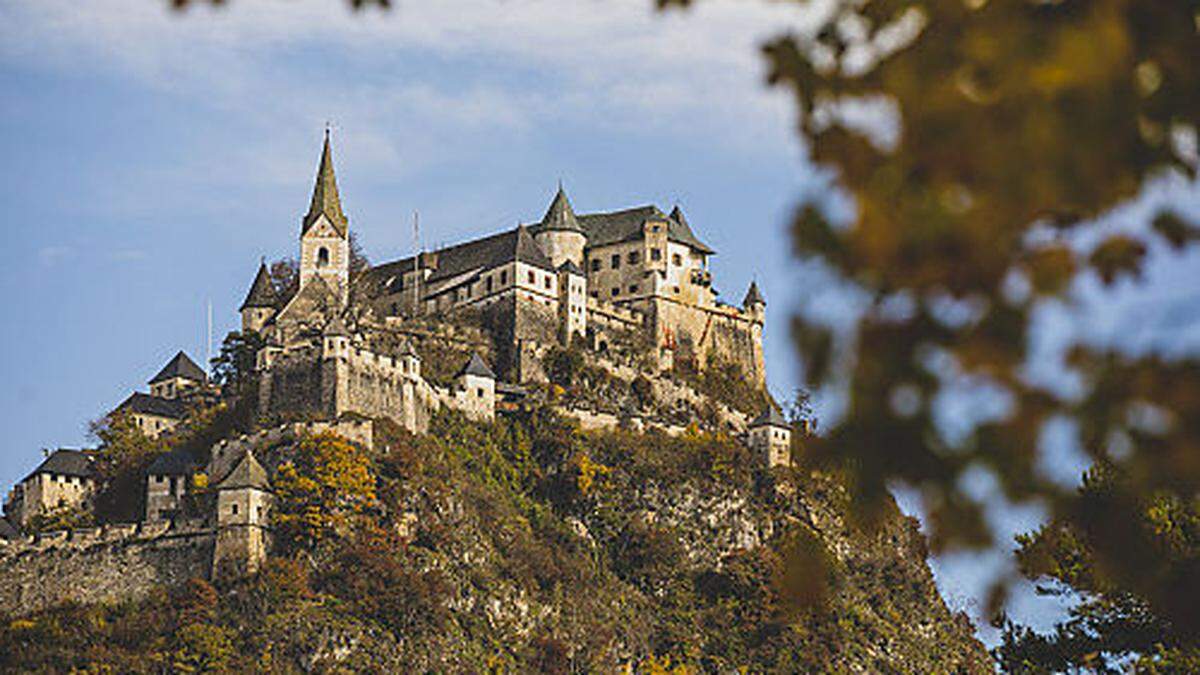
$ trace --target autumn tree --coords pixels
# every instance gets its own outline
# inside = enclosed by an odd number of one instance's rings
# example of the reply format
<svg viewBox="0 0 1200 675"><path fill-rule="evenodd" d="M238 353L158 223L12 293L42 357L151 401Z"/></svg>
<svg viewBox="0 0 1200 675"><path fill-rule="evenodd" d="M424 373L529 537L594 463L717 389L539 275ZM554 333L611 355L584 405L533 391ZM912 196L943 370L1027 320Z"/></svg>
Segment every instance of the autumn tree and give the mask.
<svg viewBox="0 0 1200 675"><path fill-rule="evenodd" d="M1070 395L1029 376L1036 314L1077 303L1081 283L1137 282L1150 245L1180 248L1197 239L1197 228L1173 211L1161 212L1141 233L1112 233L1093 221L1169 172L1195 176L1194 138L1200 111L1200 40L1196 1L992 2L871 0L839 3L813 34L780 36L765 47L772 82L793 92L799 111L799 127L816 162L833 170L838 184L853 201L853 215L838 222L813 198L801 201L791 228L796 255L823 266L835 284L862 298L867 309L854 317L854 335L843 335L803 313L795 319L793 332L811 387L841 382L848 396L847 414L807 449L809 454L848 471L859 514L878 513L894 481L916 487L924 497L933 547L993 545L982 498L968 489L967 472L990 473L1010 501L1042 501L1058 521L1078 522L1088 510L1106 513L1109 531L1136 532L1144 514L1127 505L1145 503L1153 494L1191 501L1200 487L1195 449L1200 433L1200 364L1194 359L1125 354L1109 346L1076 344L1066 363L1084 386ZM1200 595L1198 558L1164 559L1156 547L1138 547L1080 526L1096 568L1114 587L1136 592L1161 619L1200 635L1200 607L1173 601L1181 594ZM1039 472L1047 424L1074 421L1081 446L1093 459L1111 462L1125 477L1118 489L1085 499ZM973 421L967 433L950 436L937 423L936 400L965 391L986 393L1002 403L1000 413ZM1171 568L1148 578L1144 569Z"/></svg>
<svg viewBox="0 0 1200 675"><path fill-rule="evenodd" d="M1154 612L1140 588L1115 583L1103 572L1106 560L1097 559L1095 542L1118 538L1129 552L1147 548L1153 555L1136 557L1157 563L1141 570L1149 585L1168 585L1182 590L1170 602L1181 604L1194 603L1194 596L1187 591L1193 581L1176 577L1189 569L1182 562L1200 556L1200 508L1195 500L1184 500L1164 491L1135 502L1124 485L1128 478L1105 462L1088 471L1079 490L1080 509L1069 518L1061 516L1033 533L1018 537L1020 570L1036 583L1040 594L1079 597L1066 619L1045 636L1011 621L1005 624L1004 643L994 651L1004 672L1060 672L1070 670L1117 672L1132 662L1138 672L1195 672L1200 666L1200 649L1184 628L1163 617L1187 614L1183 609ZM1111 526L1132 524L1135 528L1114 530ZM1116 519L1108 516L1111 508L1119 509ZM1138 514L1135 522L1125 518L1126 513Z"/></svg>
<svg viewBox="0 0 1200 675"><path fill-rule="evenodd" d="M362 513L376 502L375 479L368 457L360 448L333 432L323 432L304 437L295 447L290 459L279 467L275 480L276 507L273 512L278 535L286 548L303 549L312 547L332 533L342 529L353 515Z"/></svg>
<svg viewBox="0 0 1200 675"><path fill-rule="evenodd" d="M145 435L131 415L123 411L117 411L91 424L90 433L98 442L95 465L98 481L101 487L95 498L96 517L102 521L133 521L140 518L144 510L144 479L145 471L157 456L167 448L163 439L153 439Z"/></svg>

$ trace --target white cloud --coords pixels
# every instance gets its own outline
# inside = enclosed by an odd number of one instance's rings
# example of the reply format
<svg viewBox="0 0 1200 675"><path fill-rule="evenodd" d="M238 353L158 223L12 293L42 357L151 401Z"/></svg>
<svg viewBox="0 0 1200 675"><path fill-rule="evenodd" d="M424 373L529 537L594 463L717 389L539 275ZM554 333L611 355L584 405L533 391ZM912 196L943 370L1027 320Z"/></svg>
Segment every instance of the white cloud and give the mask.
<svg viewBox="0 0 1200 675"><path fill-rule="evenodd" d="M812 25L813 5L725 0L702 3L687 12L657 13L649 0L466 0L399 4L392 12L349 12L340 1L277 2L234 0L218 10L201 4L179 14L169 11L164 0L17 0L0 9L0 58L27 67L60 68L118 77L192 101L273 131L288 128L308 133L330 116L343 125L343 141L370 149L368 171L413 171L442 157L448 142L464 134L524 133L550 122L567 120L595 130L632 125L655 134L696 134L741 153L795 151L778 139L790 137L792 107L782 92L769 92L763 83L764 63L757 47L768 37ZM244 147L236 165L275 169L271 147L284 147L278 139ZM295 178L295 166L282 172L254 171L256 175Z"/></svg>

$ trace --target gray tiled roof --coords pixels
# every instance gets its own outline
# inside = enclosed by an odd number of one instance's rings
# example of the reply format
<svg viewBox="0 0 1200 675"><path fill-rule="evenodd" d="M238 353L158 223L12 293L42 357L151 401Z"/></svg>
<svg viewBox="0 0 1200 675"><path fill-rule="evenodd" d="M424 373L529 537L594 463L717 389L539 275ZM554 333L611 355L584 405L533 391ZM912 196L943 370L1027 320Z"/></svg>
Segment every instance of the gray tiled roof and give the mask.
<svg viewBox="0 0 1200 675"><path fill-rule="evenodd" d="M148 383L152 384L176 377L181 377L203 383L207 381L207 377L204 371L189 357L183 351L179 351Z"/></svg>
<svg viewBox="0 0 1200 675"><path fill-rule="evenodd" d="M13 540L19 538L21 534L6 518L0 517L0 539Z"/></svg>
<svg viewBox="0 0 1200 675"><path fill-rule="evenodd" d="M787 421L779 411L773 406L768 406L768 408L749 424L750 428L765 426L790 427Z"/></svg>
<svg viewBox="0 0 1200 675"><path fill-rule="evenodd" d="M252 285L244 301L238 311L248 308L270 308L275 306L276 295L265 262L261 263Z"/></svg>
<svg viewBox="0 0 1200 675"><path fill-rule="evenodd" d="M558 271L562 272L562 271L579 276L585 276L585 274L581 268L571 260L568 260L558 267Z"/></svg>
<svg viewBox="0 0 1200 675"><path fill-rule="evenodd" d="M448 247L436 252L437 266L426 282L431 283L481 269L488 269L514 261L518 261L550 271L555 270L543 251L535 242L528 229L522 226L515 229ZM413 258L409 257L372 268L371 272L382 284L392 277L399 278L402 274L413 270Z"/></svg>
<svg viewBox="0 0 1200 675"><path fill-rule="evenodd" d="M471 375L495 379L496 376L492 370L478 353L473 353L471 358L457 374L456 377L467 375Z"/></svg>
<svg viewBox="0 0 1200 675"><path fill-rule="evenodd" d="M584 232L561 185L539 226L544 230L563 230Z"/></svg>
<svg viewBox="0 0 1200 675"><path fill-rule="evenodd" d="M178 448L161 454L151 463L147 470L147 475L190 475L194 470L197 464L190 451L185 448Z"/></svg>
<svg viewBox="0 0 1200 675"><path fill-rule="evenodd" d="M88 478L93 477L93 468L91 456L81 450L67 449L58 449L48 457L32 472L24 480L42 473Z"/></svg>
<svg viewBox="0 0 1200 675"><path fill-rule="evenodd" d="M748 289L747 293L742 302L742 307L748 307L752 304L766 304L759 290L755 281L752 281Z"/></svg>
<svg viewBox="0 0 1200 675"><path fill-rule="evenodd" d="M186 405L180 399L167 399L153 396L139 392L135 392L118 406L116 410L151 415L173 419L182 419L186 413Z"/></svg>
<svg viewBox="0 0 1200 675"><path fill-rule="evenodd" d="M348 221L342 210L333 167L331 145L327 129L309 211L304 217L302 223L302 234L307 231L318 219L321 214L325 215L339 234L344 238L348 233Z"/></svg>
<svg viewBox="0 0 1200 675"><path fill-rule="evenodd" d="M647 205L613 212L588 214L581 214L578 218L588 238L588 247L600 246L625 241L634 241L641 238L643 224L649 220L665 221L668 225L668 239L688 246L706 254L714 254L713 250L697 238L685 220L681 218L682 222L665 215L656 206Z"/></svg>
<svg viewBox="0 0 1200 675"><path fill-rule="evenodd" d="M270 489L270 483L265 470L253 455L251 451L247 451L238 463L217 486L218 490L249 488L254 488L266 491Z"/></svg>

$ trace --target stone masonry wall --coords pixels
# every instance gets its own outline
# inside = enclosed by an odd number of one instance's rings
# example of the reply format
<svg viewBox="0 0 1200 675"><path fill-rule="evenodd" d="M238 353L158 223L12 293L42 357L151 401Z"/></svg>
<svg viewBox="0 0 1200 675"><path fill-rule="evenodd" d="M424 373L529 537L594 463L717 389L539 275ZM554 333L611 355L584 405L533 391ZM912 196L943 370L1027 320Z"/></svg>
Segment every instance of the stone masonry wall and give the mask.
<svg viewBox="0 0 1200 675"><path fill-rule="evenodd" d="M68 601L87 602L111 602L140 597L158 587L178 585L193 577L209 578L214 542L213 530L200 526L170 530L163 524L119 525L47 533L34 537L0 544L0 614L15 616L33 612Z"/></svg>

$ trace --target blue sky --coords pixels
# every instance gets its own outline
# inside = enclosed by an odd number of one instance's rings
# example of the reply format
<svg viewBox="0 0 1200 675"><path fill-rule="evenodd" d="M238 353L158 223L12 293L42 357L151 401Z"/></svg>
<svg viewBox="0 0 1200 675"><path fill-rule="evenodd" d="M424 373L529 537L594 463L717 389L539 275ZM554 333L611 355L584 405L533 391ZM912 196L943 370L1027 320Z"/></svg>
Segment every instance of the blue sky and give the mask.
<svg viewBox="0 0 1200 675"><path fill-rule="evenodd" d="M810 26L821 5L709 1L686 14L653 12L650 0L465 0L402 4L390 13L349 14L337 0L297 2L234 0L222 11L199 6L179 16L152 0L10 0L0 4L0 132L6 264L1 266L0 417L6 441L0 452L0 482L9 486L37 463L41 448L86 444L86 425L139 387L179 348L203 359L206 303L213 303L215 342L231 328L260 256L294 255L300 217L306 209L323 126L331 120L343 205L371 260L385 261L412 251L411 214L419 210L425 246L448 243L540 218L561 178L579 211L680 203L700 236L719 251L711 266L726 300L739 301L751 279L758 279L768 300L767 348L771 387L784 396L797 384L787 333L788 314L797 308L845 321L854 303L789 257L784 222L801 197L829 198L829 179L805 161L786 94L766 89L757 46L765 37ZM1054 380L1069 380L1052 362L1064 343L1081 333L1143 349L1194 350L1200 343L1200 256L1155 250L1148 281L1106 293L1081 283L1086 311L1048 313L1044 329L1045 359L1036 367ZM993 556L949 556L936 567L942 589L956 608L972 607L986 572L1002 564ZM1196 186L1171 177L1099 226L1137 229L1153 204L1169 202L1200 214ZM1048 461L1047 468L1069 480L1079 468L1066 439ZM1036 523L1036 509L997 511L1009 530ZM836 394L820 399L827 420L838 413ZM972 414L948 404L945 417L952 421ZM1030 602L1021 613L1051 616Z"/></svg>

